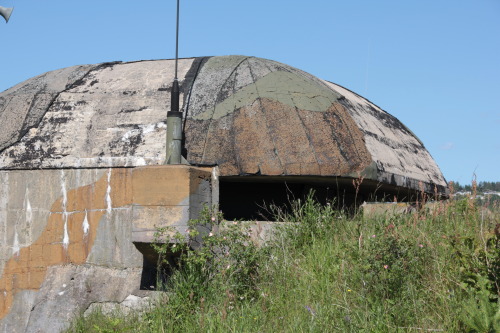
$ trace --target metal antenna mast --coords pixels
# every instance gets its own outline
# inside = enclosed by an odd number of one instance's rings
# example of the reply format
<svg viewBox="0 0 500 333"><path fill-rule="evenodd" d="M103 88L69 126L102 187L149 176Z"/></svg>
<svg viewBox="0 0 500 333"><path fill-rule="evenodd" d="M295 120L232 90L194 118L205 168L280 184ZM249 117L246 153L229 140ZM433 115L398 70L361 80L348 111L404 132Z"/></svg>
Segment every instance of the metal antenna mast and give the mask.
<svg viewBox="0 0 500 333"><path fill-rule="evenodd" d="M179 110L179 94L180 96L178 78L178 50L179 28L179 10L180 0L177 0L176 34L175 75L171 92L171 108L167 115L167 154L165 164L181 164L182 156L181 158L182 140L182 111Z"/></svg>

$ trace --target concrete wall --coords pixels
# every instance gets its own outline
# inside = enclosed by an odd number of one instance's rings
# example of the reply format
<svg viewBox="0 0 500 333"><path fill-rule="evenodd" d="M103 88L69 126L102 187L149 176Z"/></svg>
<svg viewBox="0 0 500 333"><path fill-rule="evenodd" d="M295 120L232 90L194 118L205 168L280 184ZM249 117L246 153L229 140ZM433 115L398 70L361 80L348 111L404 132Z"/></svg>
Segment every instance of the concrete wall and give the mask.
<svg viewBox="0 0 500 333"><path fill-rule="evenodd" d="M74 315L86 309L93 303L110 302L123 302L129 295L146 296L145 291L139 290L144 258L133 242L151 242L155 226L171 226L184 233L188 219L196 217L204 204L211 204L211 185L212 169L183 166L156 166L132 168L36 170L0 171L0 332L56 332L65 327Z"/></svg>

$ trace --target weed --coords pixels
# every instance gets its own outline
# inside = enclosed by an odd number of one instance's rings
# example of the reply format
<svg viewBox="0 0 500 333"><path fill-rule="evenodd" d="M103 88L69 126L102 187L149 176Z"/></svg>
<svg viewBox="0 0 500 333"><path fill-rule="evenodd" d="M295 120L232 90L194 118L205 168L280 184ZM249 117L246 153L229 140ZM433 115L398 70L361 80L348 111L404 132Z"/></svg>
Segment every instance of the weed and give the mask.
<svg viewBox="0 0 500 333"><path fill-rule="evenodd" d="M165 256L175 252L180 259L165 286L169 296L139 319L133 319L134 332L183 332L188 331L235 332L494 332L499 330L498 292L500 259L497 228L493 220L485 219L475 200L471 204L469 198L436 203L430 211L422 209L403 215L365 219L358 215L352 217L332 208L333 204L319 205L311 194L304 200L291 202L292 212L276 209L276 220L286 222L265 247L259 247L252 242L246 222L224 221L216 209L206 209L199 219L190 223L188 236L174 236L175 243L158 243ZM109 318L91 319L78 321L91 332L96 322L100 329L114 328ZM121 318L115 327L126 327L131 322ZM173 237L169 230L162 230L159 237ZM429 200L426 196L420 195L420 203ZM202 241L203 247L193 246Z"/></svg>
<svg viewBox="0 0 500 333"><path fill-rule="evenodd" d="M500 304L498 300L492 300L489 284L492 283L488 279L478 275L474 281L475 288L470 287L466 288L469 298L466 300L463 314L460 318L472 332L485 333L491 333L500 332Z"/></svg>
<svg viewBox="0 0 500 333"><path fill-rule="evenodd" d="M393 301L403 296L408 284L422 286L414 282L421 281L429 258L429 252L427 247L412 240L402 238L398 235L388 230L387 232L377 237L369 238L363 252L361 262L364 281L366 288L373 298L379 298Z"/></svg>

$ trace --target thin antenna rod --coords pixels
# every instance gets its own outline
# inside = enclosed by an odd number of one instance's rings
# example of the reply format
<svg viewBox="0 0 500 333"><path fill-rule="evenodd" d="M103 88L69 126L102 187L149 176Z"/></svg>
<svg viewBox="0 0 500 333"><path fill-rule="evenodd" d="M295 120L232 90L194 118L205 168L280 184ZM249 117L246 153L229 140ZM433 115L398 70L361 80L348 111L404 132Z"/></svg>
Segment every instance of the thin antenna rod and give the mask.
<svg viewBox="0 0 500 333"><path fill-rule="evenodd" d="M179 32L179 4L180 0L177 0L177 10L176 29L176 51L175 70L175 80L177 80L178 66L178 50Z"/></svg>

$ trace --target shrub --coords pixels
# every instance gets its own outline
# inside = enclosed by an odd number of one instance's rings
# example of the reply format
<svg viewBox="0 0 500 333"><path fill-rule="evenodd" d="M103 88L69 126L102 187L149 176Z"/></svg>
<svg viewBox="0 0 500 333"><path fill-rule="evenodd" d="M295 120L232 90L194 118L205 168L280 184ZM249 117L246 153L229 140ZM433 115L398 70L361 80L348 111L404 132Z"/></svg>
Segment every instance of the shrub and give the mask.
<svg viewBox="0 0 500 333"><path fill-rule="evenodd" d="M488 279L478 275L474 281L475 287L473 288L469 286L466 289L468 293L468 298L465 303L464 310L461 319L470 330L470 332L485 333L491 333L500 332L500 304L498 300L492 300L489 284L491 283Z"/></svg>
<svg viewBox="0 0 500 333"><path fill-rule="evenodd" d="M372 297L393 300L401 297L408 284L421 280L426 267L426 262L429 256L429 251L423 244L419 244L412 240L404 239L391 232L388 232L379 236L373 235L365 242L365 247L361 261L364 278L368 291L373 294Z"/></svg>
<svg viewBox="0 0 500 333"><path fill-rule="evenodd" d="M254 294L258 280L258 266L266 250L265 247L259 247L251 241L250 230L246 224L238 221L223 222L223 215L214 208L205 207L200 214L199 219L190 220L186 235L175 234L174 238L175 244L163 243L158 243L154 246L161 255L170 252L179 256L175 273L170 277L170 281L167 287L177 293L181 293L191 301L197 303L211 289L215 288L223 294L228 293L236 297L248 297ZM157 237L164 237L168 230L158 230ZM189 244L198 243L201 238L201 246L196 249L191 248ZM211 232L200 233L200 225Z"/></svg>

